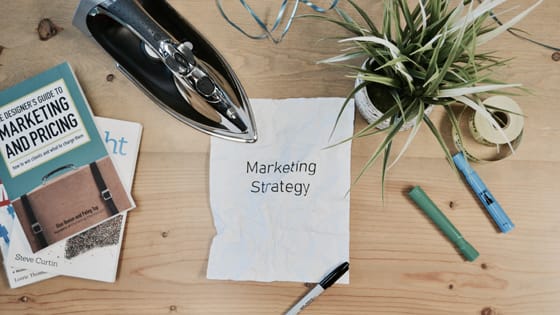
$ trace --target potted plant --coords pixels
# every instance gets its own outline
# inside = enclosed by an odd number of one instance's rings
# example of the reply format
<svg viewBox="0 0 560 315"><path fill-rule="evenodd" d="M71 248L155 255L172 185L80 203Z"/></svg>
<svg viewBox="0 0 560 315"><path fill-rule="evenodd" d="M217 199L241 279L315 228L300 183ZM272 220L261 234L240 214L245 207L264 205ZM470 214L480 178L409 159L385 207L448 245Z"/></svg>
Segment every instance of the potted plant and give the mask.
<svg viewBox="0 0 560 315"><path fill-rule="evenodd" d="M455 132L460 133L456 115L450 106L457 103L470 108L482 115L495 127L500 130L498 122L481 100L486 93L497 93L506 88L518 87L520 85L502 83L491 78L492 70L505 64L507 60L497 57L492 53L479 51L480 46L496 37L524 17L543 0L538 2L507 22L497 25L492 19L492 11L506 0L489 0L476 4L472 1L424 0L414 1L415 5L410 7L407 0L388 0L384 2L383 20L379 27L365 11L352 0L347 0L351 9L355 10L355 19L339 6L335 9L338 16L316 15L307 15L334 23L350 32L350 36L339 40L346 48L344 54L321 61L325 63L342 65L354 72L349 76L356 80L355 88L350 92L342 110L346 107L350 100L355 98L357 108L370 124L356 133L351 139L384 133L384 138L366 163L356 180L383 155L382 176L382 187L384 180L393 140L401 129L411 128L408 138L393 164L400 158L413 139L422 124L427 126L440 144L450 165L454 168L451 154L441 134L428 115L431 107L442 106ZM364 60L362 66L351 63L357 59ZM377 115L367 116L376 111Z"/></svg>

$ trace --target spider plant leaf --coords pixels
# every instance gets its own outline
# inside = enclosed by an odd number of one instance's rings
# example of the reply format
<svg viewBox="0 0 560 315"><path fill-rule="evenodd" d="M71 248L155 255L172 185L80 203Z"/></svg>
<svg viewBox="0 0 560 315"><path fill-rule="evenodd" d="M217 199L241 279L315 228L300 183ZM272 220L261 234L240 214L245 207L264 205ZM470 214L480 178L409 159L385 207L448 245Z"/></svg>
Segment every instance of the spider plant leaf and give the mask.
<svg viewBox="0 0 560 315"><path fill-rule="evenodd" d="M365 138L374 135L380 134L386 132L386 130L384 129L375 128L372 126L368 126L368 127L364 129L368 129L368 130L361 133L355 135L354 139Z"/></svg>
<svg viewBox="0 0 560 315"><path fill-rule="evenodd" d="M397 156L388 168L389 169L391 169L399 160L406 151L412 142L420 128L423 119L425 107L423 102L419 99L418 111L415 118L412 130L411 130L407 139L405 143Z"/></svg>
<svg viewBox="0 0 560 315"><path fill-rule="evenodd" d="M486 85L473 87L469 87L450 89L441 89L436 97L454 97L466 95L486 92L501 89L517 87L521 86L521 84L504 84L502 85Z"/></svg>
<svg viewBox="0 0 560 315"><path fill-rule="evenodd" d="M404 31L400 26L406 23L401 23L401 15L399 11L399 8L398 1L392 1L391 20L393 23L393 32L392 39L397 45L402 46L404 34L403 35ZM391 33L387 34L385 34L385 38L390 37L391 37Z"/></svg>
<svg viewBox="0 0 560 315"><path fill-rule="evenodd" d="M461 28L459 32L456 36L455 41L452 46L449 53L445 55L447 59L446 59L444 63L440 68L440 76L434 80L433 84L427 89L426 94L431 95L435 94L440 86L440 83L443 81L444 77L454 61L462 52L462 40L466 31L467 25L466 25Z"/></svg>
<svg viewBox="0 0 560 315"><path fill-rule="evenodd" d="M386 111L378 120L370 124L352 136L337 143L329 147L335 146L351 140L357 138L373 134L378 132L370 132L370 130L377 128L382 122L393 117L397 113L398 109L395 105ZM366 86L369 82L363 82L355 87L349 94L346 98L340 109L330 134L328 138L332 138L343 112L353 98L356 93Z"/></svg>
<svg viewBox="0 0 560 315"><path fill-rule="evenodd" d="M411 56L416 55L416 54L425 52L429 50L433 50L434 49L433 44L435 42L441 37L443 36L442 34L438 34L432 38L424 45L410 54Z"/></svg>
<svg viewBox="0 0 560 315"><path fill-rule="evenodd" d="M406 56L402 56L402 55L390 60L379 66L374 70L377 71L378 71L388 67L393 67L397 65L398 63L402 63L407 61L409 60Z"/></svg>
<svg viewBox="0 0 560 315"><path fill-rule="evenodd" d="M424 33L427 28L428 23L427 18L426 10L422 0L420 0L418 1L422 19L422 31L423 35Z"/></svg>
<svg viewBox="0 0 560 315"><path fill-rule="evenodd" d="M381 197L382 195L382 201L384 201L385 183L386 174L387 170L387 166L390 155L392 145L392 141L385 146L385 149L383 153L383 159L381 175L381 182L382 192Z"/></svg>
<svg viewBox="0 0 560 315"><path fill-rule="evenodd" d="M484 1L480 4L474 9L472 9L474 1L469 4L469 12L460 18L457 19L452 25L450 31L454 32L459 29L464 25L469 25L473 23L477 19L486 15L493 10L498 6L506 2L508 0L490 0L488 1Z"/></svg>
<svg viewBox="0 0 560 315"><path fill-rule="evenodd" d="M485 105L485 107L494 111L499 111L507 113L514 115L525 117L528 117L522 113L509 110L501 108L496 107L491 105Z"/></svg>
<svg viewBox="0 0 560 315"><path fill-rule="evenodd" d="M478 113L484 118L503 136L507 143L512 153L514 153L514 149L511 143L508 139L506 135L498 123L493 116L486 109L482 104L477 103L465 96L455 96L454 99L468 106L474 110Z"/></svg>
<svg viewBox="0 0 560 315"><path fill-rule="evenodd" d="M423 118L424 122L429 128L432 133L437 140L444 152L447 160L450 165L454 168L454 164L451 153L444 140L443 137L437 128L433 123L428 116L424 115Z"/></svg>
<svg viewBox="0 0 560 315"><path fill-rule="evenodd" d="M333 136L337 126L344 111L357 92L363 88L367 85L367 82L362 82L362 83L354 87L346 98L340 109L330 134L329 139Z"/></svg>
<svg viewBox="0 0 560 315"><path fill-rule="evenodd" d="M439 73L439 68L438 63L440 52L443 46L446 42L446 32L441 33L441 37L437 40L437 44L435 48L433 49L432 54L429 61L427 69L427 75L431 78L433 74L437 72Z"/></svg>
<svg viewBox="0 0 560 315"><path fill-rule="evenodd" d="M414 21L406 0L397 0L399 1L395 1L395 6L399 7L405 20L405 26L404 31L407 31L412 32L416 31L416 25ZM398 10L397 13L398 15Z"/></svg>
<svg viewBox="0 0 560 315"><path fill-rule="evenodd" d="M489 41L504 32L509 28L517 23L527 15L534 9L541 4L543 0L539 0L534 4L530 7L515 17L499 26L499 27L493 30L478 36L477 41L477 45L481 45Z"/></svg>
<svg viewBox="0 0 560 315"><path fill-rule="evenodd" d="M378 37L382 37L382 35L379 31L375 24L364 10L353 1L352 0L348 0L348 1L354 8L359 14L369 27L370 31L371 34Z"/></svg>
<svg viewBox="0 0 560 315"><path fill-rule="evenodd" d="M348 76L362 79L364 81L378 83L389 87L396 88L400 88L399 82L396 79L388 77L372 72L362 72L355 76Z"/></svg>
<svg viewBox="0 0 560 315"><path fill-rule="evenodd" d="M338 42L359 41L370 42L378 44L388 48L393 58L396 59L400 54L399 48L389 41L389 40L374 36L363 36L359 37L354 37L345 39ZM412 85L413 78L407 71L405 65L401 62L397 62L395 65L396 70L404 77L412 90L414 89Z"/></svg>
<svg viewBox="0 0 560 315"><path fill-rule="evenodd" d="M343 10L341 10L337 8L335 8L335 10L337 13L348 25L352 25L355 28L364 30L363 29L363 28Z"/></svg>
<svg viewBox="0 0 560 315"><path fill-rule="evenodd" d="M447 72L450 74L454 76L458 79L463 83L468 83L467 79L465 79L465 76L463 76L458 73L452 69L451 69Z"/></svg>
<svg viewBox="0 0 560 315"><path fill-rule="evenodd" d="M369 42L381 45L387 48L388 48L391 53L392 54L399 55L400 51L398 47L385 38L383 38L375 36L359 36L357 37L352 37L344 39L339 41L340 43L352 41L365 42Z"/></svg>
<svg viewBox="0 0 560 315"><path fill-rule="evenodd" d="M398 119L392 123L387 129L387 134L382 142L378 146L375 151L368 160L362 168L355 181L355 182L359 180L364 174L375 162L381 153L385 151L386 147L392 143L393 139L399 131L403 124L403 119Z"/></svg>
<svg viewBox="0 0 560 315"><path fill-rule="evenodd" d="M396 115L399 111L399 109L397 105L395 105L391 107L376 120L365 127L361 130L355 133L355 137L360 137L364 135L371 130L378 127L381 123L382 124L385 120L390 119Z"/></svg>
<svg viewBox="0 0 560 315"><path fill-rule="evenodd" d="M401 117L406 117L405 114L405 107L402 102L401 98L399 94L396 90L390 90L391 97L392 97L396 105L400 112Z"/></svg>
<svg viewBox="0 0 560 315"><path fill-rule="evenodd" d="M345 61L352 60L363 56L364 54L363 52L359 51L355 52L352 52L343 54L329 58L317 61L318 64L325 64L329 63L329 64L342 62Z"/></svg>
<svg viewBox="0 0 560 315"><path fill-rule="evenodd" d="M431 84L434 81L438 78L440 77L440 73L438 69L436 67L435 71L432 76L428 79L427 79L423 85L424 89L425 88Z"/></svg>
<svg viewBox="0 0 560 315"><path fill-rule="evenodd" d="M445 110L447 114L447 116L450 120L452 128L451 132L457 134L457 140L460 142L456 144L461 148L463 148L463 138L460 126L459 127L459 122L453 110L450 106L444 106ZM464 111L464 110L468 107L464 106L461 115L462 115Z"/></svg>
<svg viewBox="0 0 560 315"><path fill-rule="evenodd" d="M393 21L392 18L392 12L391 14L392 9L391 0L384 0L383 22L382 32L380 33L385 34L389 34L390 37L392 33L392 27L391 22Z"/></svg>

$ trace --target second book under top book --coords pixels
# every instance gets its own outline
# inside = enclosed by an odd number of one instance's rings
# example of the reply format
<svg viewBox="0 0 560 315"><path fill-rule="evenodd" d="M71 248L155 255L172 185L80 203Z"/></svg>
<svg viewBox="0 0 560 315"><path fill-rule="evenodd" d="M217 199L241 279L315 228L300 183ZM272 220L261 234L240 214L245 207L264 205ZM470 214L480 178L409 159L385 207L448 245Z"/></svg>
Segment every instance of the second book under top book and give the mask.
<svg viewBox="0 0 560 315"><path fill-rule="evenodd" d="M0 165L0 176L33 252L37 251L95 225L123 211L129 210L135 207L133 200L124 188L94 123L92 112L70 67L66 62L25 81L0 92L0 151L2 158Z"/></svg>

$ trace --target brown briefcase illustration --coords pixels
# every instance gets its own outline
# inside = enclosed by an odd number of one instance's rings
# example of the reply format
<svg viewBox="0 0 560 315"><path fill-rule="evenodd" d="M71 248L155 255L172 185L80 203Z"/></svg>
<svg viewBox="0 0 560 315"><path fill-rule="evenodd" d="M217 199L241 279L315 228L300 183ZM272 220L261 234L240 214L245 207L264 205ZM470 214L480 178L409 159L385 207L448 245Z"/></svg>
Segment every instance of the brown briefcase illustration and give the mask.
<svg viewBox="0 0 560 315"><path fill-rule="evenodd" d="M104 220L122 211L131 209L133 205L119 178L110 157L107 156L94 162L77 168L72 165L61 166L43 177L43 184L28 193L21 196L13 201L13 206L33 252L37 251L99 223Z"/></svg>

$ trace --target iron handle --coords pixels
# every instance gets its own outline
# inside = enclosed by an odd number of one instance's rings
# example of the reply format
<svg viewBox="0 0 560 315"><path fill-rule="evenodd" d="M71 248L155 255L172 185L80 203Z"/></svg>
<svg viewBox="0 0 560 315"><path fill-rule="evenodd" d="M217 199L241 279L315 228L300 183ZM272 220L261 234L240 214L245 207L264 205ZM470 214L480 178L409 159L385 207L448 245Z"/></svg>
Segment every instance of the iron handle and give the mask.
<svg viewBox="0 0 560 315"><path fill-rule="evenodd" d="M130 30L143 40L143 42L156 52L164 63L174 72L181 74L189 73L195 67L196 63L194 56L191 51L187 49L183 50L176 49L180 44L162 27L154 20L136 0L110 0L101 4L100 6L118 20Z"/></svg>

